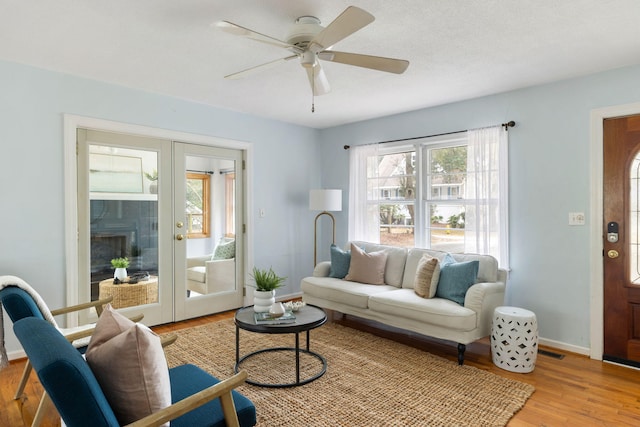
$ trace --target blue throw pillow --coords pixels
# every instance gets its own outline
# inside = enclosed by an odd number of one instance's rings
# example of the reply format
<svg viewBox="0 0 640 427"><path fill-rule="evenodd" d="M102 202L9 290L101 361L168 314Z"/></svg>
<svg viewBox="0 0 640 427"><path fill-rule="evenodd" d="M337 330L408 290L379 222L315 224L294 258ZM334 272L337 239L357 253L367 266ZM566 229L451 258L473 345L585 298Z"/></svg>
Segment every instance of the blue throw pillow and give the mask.
<svg viewBox="0 0 640 427"><path fill-rule="evenodd" d="M331 263L329 277L343 279L347 274L349 270L351 258L351 251L345 251L338 247L334 244L332 244L330 249Z"/></svg>
<svg viewBox="0 0 640 427"><path fill-rule="evenodd" d="M479 266L479 261L470 261L457 263L448 253L441 263L440 276L435 296L451 300L461 305L464 305L465 296L468 289L474 284L477 277Z"/></svg>

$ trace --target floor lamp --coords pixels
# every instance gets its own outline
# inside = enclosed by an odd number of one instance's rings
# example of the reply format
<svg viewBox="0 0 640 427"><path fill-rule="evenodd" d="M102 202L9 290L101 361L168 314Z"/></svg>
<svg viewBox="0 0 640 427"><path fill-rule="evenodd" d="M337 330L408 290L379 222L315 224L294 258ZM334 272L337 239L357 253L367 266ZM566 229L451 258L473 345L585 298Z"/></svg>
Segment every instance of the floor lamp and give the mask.
<svg viewBox="0 0 640 427"><path fill-rule="evenodd" d="M314 228L314 268L317 263L317 223L320 216L327 215L331 218L333 229L333 238L332 243L335 244L336 227L335 222L335 218L329 211L342 211L342 190L336 189L319 189L317 190L310 190L309 201L309 209L315 211L322 211L315 217Z"/></svg>

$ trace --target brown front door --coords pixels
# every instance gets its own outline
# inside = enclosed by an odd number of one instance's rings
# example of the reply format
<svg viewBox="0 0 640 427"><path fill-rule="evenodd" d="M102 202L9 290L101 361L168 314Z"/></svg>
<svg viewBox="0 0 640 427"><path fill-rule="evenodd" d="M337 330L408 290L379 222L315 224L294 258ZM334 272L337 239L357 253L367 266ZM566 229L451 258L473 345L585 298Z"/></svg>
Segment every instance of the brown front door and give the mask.
<svg viewBox="0 0 640 427"><path fill-rule="evenodd" d="M604 254L604 359L640 367L640 115L609 119L604 119L604 145L603 149L604 167L604 185L603 189L604 203Z"/></svg>

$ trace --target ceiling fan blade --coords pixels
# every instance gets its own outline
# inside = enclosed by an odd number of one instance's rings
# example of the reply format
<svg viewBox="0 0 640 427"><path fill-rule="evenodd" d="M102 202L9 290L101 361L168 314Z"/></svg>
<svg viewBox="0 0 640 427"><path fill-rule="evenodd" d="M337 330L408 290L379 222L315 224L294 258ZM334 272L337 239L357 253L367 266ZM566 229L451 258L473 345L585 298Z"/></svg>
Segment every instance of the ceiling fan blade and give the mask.
<svg viewBox="0 0 640 427"><path fill-rule="evenodd" d="M350 6L317 35L314 38L309 44L309 48L315 53L329 48L338 42L374 21L374 16L360 8L354 6Z"/></svg>
<svg viewBox="0 0 640 427"><path fill-rule="evenodd" d="M374 56L359 54L342 52L328 51L323 51L318 54L318 58L323 60L372 69L398 74L402 74L406 70L409 65L409 61L391 58Z"/></svg>
<svg viewBox="0 0 640 427"><path fill-rule="evenodd" d="M299 57L296 55L292 55L287 57L277 59L273 61L252 67L238 72L230 74L224 77L226 79L237 79L242 78L247 76L273 67L282 63Z"/></svg>
<svg viewBox="0 0 640 427"><path fill-rule="evenodd" d="M227 21L221 21L216 23L217 27L230 34L244 37L263 43L287 49L291 49L301 52L301 49L284 41L265 35L241 26Z"/></svg>
<svg viewBox="0 0 640 427"><path fill-rule="evenodd" d="M326 94L330 92L330 86L327 78L324 71L318 62L315 66L311 67L305 67L313 93L313 95L317 96Z"/></svg>

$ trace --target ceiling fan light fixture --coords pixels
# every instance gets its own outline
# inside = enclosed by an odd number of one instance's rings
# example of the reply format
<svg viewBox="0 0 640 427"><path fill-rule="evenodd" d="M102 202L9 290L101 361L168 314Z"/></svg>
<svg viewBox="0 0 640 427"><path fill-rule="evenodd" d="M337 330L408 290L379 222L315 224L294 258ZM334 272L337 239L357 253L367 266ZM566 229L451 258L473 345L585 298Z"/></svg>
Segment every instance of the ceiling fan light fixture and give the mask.
<svg viewBox="0 0 640 427"><path fill-rule="evenodd" d="M317 58L315 53L309 50L305 50L300 56L300 61L302 66L306 68L312 68L316 65L317 61Z"/></svg>

